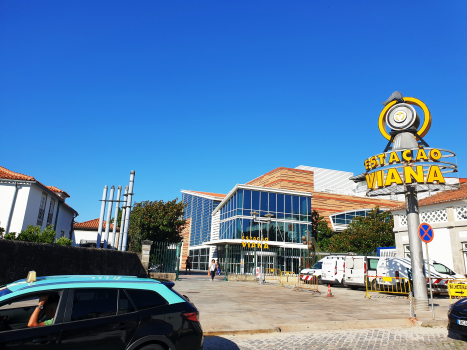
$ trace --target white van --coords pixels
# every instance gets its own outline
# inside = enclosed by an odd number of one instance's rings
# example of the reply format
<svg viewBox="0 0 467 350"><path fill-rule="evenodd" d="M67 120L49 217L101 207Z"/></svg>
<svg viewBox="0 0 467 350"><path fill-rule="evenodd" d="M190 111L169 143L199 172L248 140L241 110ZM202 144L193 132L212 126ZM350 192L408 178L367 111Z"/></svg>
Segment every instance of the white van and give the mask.
<svg viewBox="0 0 467 350"><path fill-rule="evenodd" d="M321 284L322 267L325 257L317 262L310 268L303 269L300 273L300 278L304 281L310 280L312 276L317 276L318 280L318 284Z"/></svg>
<svg viewBox="0 0 467 350"><path fill-rule="evenodd" d="M407 258L380 258L378 263L377 272L377 277L386 277L407 278L412 279L411 272L411 260ZM464 276L456 273L444 265L435 261L430 261L430 270L433 286L433 292L438 293L447 292L447 284L448 280L458 278L464 278ZM426 260L424 260L425 264L425 273L427 280L428 285L428 265ZM384 284L381 278L377 278L377 284ZM392 282L386 282L387 284Z"/></svg>
<svg viewBox="0 0 467 350"><path fill-rule="evenodd" d="M331 284L329 285L338 284L342 284L343 280L344 272L344 266L347 255L330 255L323 259L321 280L323 284Z"/></svg>
<svg viewBox="0 0 467 350"><path fill-rule="evenodd" d="M365 281L367 276L376 276L378 264L380 257L368 256L347 256L345 260L344 271L344 280L343 285L352 289L357 289L360 287L365 287Z"/></svg>

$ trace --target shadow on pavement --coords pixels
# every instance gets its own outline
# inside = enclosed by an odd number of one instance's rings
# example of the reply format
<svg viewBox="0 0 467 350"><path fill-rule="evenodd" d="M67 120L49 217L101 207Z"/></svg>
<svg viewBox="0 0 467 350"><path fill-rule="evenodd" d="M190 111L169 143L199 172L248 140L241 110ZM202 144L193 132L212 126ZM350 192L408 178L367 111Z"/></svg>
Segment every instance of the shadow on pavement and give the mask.
<svg viewBox="0 0 467 350"><path fill-rule="evenodd" d="M230 340L221 337L215 336L206 336L204 339L204 350L239 350L239 348L235 343Z"/></svg>

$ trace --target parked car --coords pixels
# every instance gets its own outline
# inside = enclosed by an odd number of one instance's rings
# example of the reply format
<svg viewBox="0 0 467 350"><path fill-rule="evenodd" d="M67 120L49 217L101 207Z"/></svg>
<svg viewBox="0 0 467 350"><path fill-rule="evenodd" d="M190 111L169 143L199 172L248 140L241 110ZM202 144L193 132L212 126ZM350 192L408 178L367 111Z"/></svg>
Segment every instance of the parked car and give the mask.
<svg viewBox="0 0 467 350"><path fill-rule="evenodd" d="M462 299L451 305L448 314L448 327L449 332L455 333L461 335L465 339L467 339L467 299Z"/></svg>
<svg viewBox="0 0 467 350"><path fill-rule="evenodd" d="M305 281L310 280L312 276L317 276L318 280L318 284L321 284L322 267L324 258L322 259L317 262L310 268L303 269L300 273L300 278Z"/></svg>
<svg viewBox="0 0 467 350"><path fill-rule="evenodd" d="M58 276L38 277L35 281L27 283L25 279L0 287L0 348L30 349L72 349L101 350L106 349L137 350L173 350L177 349L198 350L203 348L203 332L200 324L198 311L188 298L180 295L173 289L174 283L163 283L150 279L125 276Z"/></svg>
<svg viewBox="0 0 467 350"><path fill-rule="evenodd" d="M345 259L348 255L329 255L323 259L322 271L321 280L323 284L328 284L332 285L337 284L342 284L343 280L344 272L344 267Z"/></svg>

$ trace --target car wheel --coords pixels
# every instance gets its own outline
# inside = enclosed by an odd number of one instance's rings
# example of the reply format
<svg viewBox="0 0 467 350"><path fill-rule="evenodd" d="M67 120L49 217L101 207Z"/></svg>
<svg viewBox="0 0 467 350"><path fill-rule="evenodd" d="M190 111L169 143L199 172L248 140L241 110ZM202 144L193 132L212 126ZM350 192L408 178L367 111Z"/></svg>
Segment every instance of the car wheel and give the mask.
<svg viewBox="0 0 467 350"><path fill-rule="evenodd" d="M166 350L166 348L159 344L147 344L149 345L145 345L137 349L140 350Z"/></svg>

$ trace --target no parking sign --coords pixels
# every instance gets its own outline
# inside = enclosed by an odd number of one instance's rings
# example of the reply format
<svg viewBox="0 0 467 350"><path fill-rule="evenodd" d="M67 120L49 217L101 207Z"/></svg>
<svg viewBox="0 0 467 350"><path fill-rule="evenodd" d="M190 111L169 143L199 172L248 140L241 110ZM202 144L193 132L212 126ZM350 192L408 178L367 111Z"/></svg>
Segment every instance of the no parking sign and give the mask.
<svg viewBox="0 0 467 350"><path fill-rule="evenodd" d="M422 241L426 243L430 243L433 240L434 236L434 232L432 228L429 224L425 223L423 223L419 225L418 232L419 236Z"/></svg>

